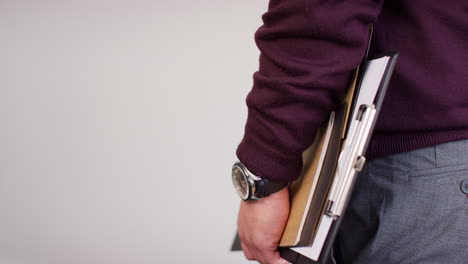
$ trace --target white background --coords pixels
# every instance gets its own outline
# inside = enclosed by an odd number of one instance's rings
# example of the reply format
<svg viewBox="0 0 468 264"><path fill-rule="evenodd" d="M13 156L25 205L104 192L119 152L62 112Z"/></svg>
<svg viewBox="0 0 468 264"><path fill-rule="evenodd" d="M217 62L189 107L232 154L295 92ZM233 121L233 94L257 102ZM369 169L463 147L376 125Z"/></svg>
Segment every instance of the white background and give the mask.
<svg viewBox="0 0 468 264"><path fill-rule="evenodd" d="M246 114L245 97L252 85L252 75L258 67L258 52L253 38L268 4L267 0L246 1L186 0L0 0L0 264L187 263L247 263L241 253L230 253L229 248L234 234L239 200L231 185L230 168L235 158L235 150L242 137Z"/></svg>

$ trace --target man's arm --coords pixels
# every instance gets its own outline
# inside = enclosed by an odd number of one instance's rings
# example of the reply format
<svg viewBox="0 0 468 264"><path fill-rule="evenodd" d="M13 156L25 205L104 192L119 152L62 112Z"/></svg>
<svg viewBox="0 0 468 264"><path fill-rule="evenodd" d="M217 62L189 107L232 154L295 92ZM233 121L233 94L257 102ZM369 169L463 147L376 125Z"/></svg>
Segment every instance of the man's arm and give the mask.
<svg viewBox="0 0 468 264"><path fill-rule="evenodd" d="M270 0L268 11L263 17L264 25L259 28L255 35L255 40L261 52L259 71L254 74L254 85L247 98L248 114L244 137L237 150L237 156L246 167L260 177L272 180L290 181L299 176L302 166L302 153L312 142L318 129L327 118L345 92L353 71L359 64L365 52L368 39L368 26L375 21L380 11L383 0ZM242 247L247 258L265 264L287 263L280 258L277 247L286 223L289 211L289 195L286 188L279 192L257 201L241 202L238 219L238 226Z"/></svg>
<svg viewBox="0 0 468 264"><path fill-rule="evenodd" d="M302 168L302 153L312 142L318 129L326 120L331 112L345 93L354 70L360 63L366 51L369 25L375 20L380 10L382 0L270 0L268 12L263 15L264 24L256 31L255 38L257 45L261 52L258 71L253 75L254 85L247 98L248 114L244 137L237 150L237 156L246 167L260 176L274 180L291 181L299 175Z"/></svg>

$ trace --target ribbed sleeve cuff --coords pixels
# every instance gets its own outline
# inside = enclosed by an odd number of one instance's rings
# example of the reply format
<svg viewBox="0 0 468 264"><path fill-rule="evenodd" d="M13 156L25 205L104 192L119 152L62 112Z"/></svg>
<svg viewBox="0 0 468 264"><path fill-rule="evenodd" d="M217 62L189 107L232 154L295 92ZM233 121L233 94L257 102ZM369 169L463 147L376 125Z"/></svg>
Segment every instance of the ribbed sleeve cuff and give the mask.
<svg viewBox="0 0 468 264"><path fill-rule="evenodd" d="M296 156L288 158L282 157L261 144L254 138L246 134L237 149L236 154L240 161L252 172L259 177L277 181L291 181L295 179L300 175L302 168L302 157L300 154Z"/></svg>

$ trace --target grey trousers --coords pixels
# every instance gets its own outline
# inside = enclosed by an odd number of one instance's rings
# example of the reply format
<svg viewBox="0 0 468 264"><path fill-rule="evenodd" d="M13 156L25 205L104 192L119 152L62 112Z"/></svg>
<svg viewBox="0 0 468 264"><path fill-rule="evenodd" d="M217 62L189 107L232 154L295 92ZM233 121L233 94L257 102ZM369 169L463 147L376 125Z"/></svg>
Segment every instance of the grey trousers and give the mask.
<svg viewBox="0 0 468 264"><path fill-rule="evenodd" d="M424 263L451 264L468 264L468 196L464 192L468 186L468 140L462 140L389 156L368 162L363 171L359 175L335 245L334 254L338 264L346 263L369 264L420 264Z"/></svg>

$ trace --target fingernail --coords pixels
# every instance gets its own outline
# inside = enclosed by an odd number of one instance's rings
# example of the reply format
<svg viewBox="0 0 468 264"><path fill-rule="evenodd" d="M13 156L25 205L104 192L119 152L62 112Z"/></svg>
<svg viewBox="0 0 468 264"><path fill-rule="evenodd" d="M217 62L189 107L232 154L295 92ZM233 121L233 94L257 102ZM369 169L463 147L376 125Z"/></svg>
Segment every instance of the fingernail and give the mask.
<svg viewBox="0 0 468 264"><path fill-rule="evenodd" d="M293 264L284 259L281 259L281 263L279 264Z"/></svg>

